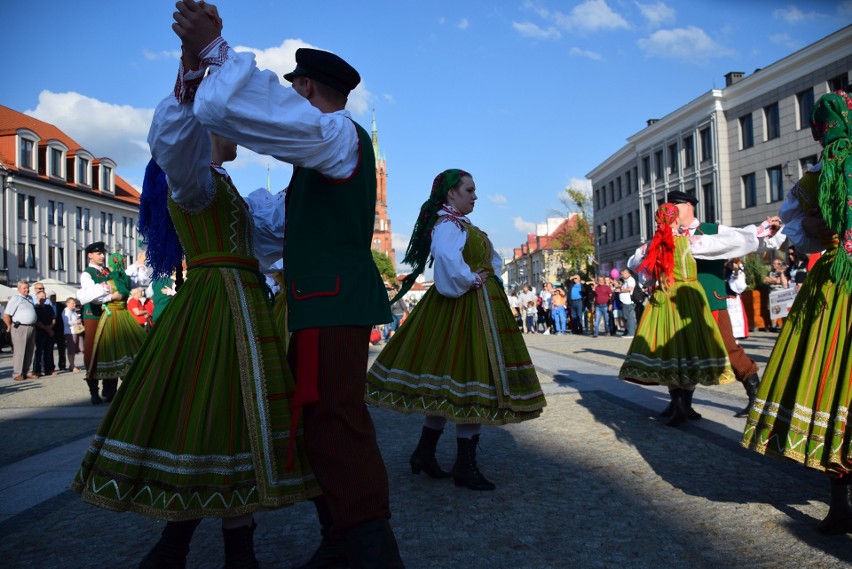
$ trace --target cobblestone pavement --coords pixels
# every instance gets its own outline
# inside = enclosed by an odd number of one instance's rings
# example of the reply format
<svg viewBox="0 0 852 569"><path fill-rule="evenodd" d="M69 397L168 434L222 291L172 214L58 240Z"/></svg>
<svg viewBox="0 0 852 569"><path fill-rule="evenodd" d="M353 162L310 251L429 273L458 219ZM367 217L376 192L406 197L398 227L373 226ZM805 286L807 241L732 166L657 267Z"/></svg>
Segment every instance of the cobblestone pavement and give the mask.
<svg viewBox="0 0 852 569"><path fill-rule="evenodd" d="M673 430L655 418L667 399L664 389L639 387L614 379L629 342L623 338L527 335L526 339L549 399L541 419L501 428L484 428L479 450L480 469L498 486L496 491L478 493L456 488L450 481L411 475L407 461L419 435L421 418L373 408L380 443L390 477L393 524L407 568L710 568L847 568L852 561L852 536L824 537L813 527L827 512L828 482L822 475L791 464L770 460L737 446L744 421L731 415L746 402L741 384L699 389L694 402L705 418ZM133 568L157 538L163 523L133 514L114 514L85 504L67 488L105 408L90 406L81 373L13 383L8 353L0 359L0 557L4 568ZM257 514L256 552L264 568L289 568L305 560L320 540L312 505L299 504L289 508ZM218 521L205 519L195 536L189 558L189 568L222 567L222 542ZM743 343L762 367L776 335L759 332ZM439 444L439 460L447 469L455 458L452 427Z"/></svg>

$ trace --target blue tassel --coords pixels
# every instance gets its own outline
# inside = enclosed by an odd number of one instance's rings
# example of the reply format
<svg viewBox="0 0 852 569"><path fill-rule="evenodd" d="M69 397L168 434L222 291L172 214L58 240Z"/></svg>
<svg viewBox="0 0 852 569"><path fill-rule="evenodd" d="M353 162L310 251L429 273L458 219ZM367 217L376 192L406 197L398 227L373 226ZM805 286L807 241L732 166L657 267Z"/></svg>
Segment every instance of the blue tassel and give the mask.
<svg viewBox="0 0 852 569"><path fill-rule="evenodd" d="M147 165L140 202L138 229L146 244L146 264L153 269L152 280L169 277L177 269L182 266L183 252L181 244L168 210L168 187L165 174L152 158Z"/></svg>

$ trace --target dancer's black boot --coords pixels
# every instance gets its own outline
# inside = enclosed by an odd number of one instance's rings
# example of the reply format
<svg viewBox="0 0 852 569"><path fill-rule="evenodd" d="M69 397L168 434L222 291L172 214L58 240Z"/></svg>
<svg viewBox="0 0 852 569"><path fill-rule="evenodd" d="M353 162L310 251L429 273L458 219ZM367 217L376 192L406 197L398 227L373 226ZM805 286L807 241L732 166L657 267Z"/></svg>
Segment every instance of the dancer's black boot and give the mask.
<svg viewBox="0 0 852 569"><path fill-rule="evenodd" d="M201 519L176 522L167 522L160 539L140 563L139 569L186 569L186 559L193 534Z"/></svg>
<svg viewBox="0 0 852 569"><path fill-rule="evenodd" d="M829 511L825 519L821 521L817 529L822 533L829 535L840 535L848 533L852 533L852 474L847 473L844 477L831 478L831 498Z"/></svg>
<svg viewBox="0 0 852 569"><path fill-rule="evenodd" d="M385 517L364 522L343 532L342 536L350 567L354 569L404 569L404 565L401 559L393 530Z"/></svg>
<svg viewBox="0 0 852 569"><path fill-rule="evenodd" d="M493 490L497 487L482 475L478 468L476 460L476 449L479 439L479 435L474 435L471 439L457 438L457 458L452 473L455 485L462 486L472 490Z"/></svg>
<svg viewBox="0 0 852 569"><path fill-rule="evenodd" d="M259 565L255 556L253 541L253 534L257 526L253 521L252 524L228 529L223 528L222 532L224 540L224 544L225 562L224 569L259 569Z"/></svg>
<svg viewBox="0 0 852 569"><path fill-rule="evenodd" d="M683 394L684 406L686 414L688 420L699 420L703 417L692 408L692 402L694 390L689 390L683 389Z"/></svg>
<svg viewBox="0 0 852 569"><path fill-rule="evenodd" d="M322 540L319 546L310 559L297 569L341 569L349 567L343 538L331 536L332 516L323 496L321 496L312 500L316 508L321 527Z"/></svg>
<svg viewBox="0 0 852 569"><path fill-rule="evenodd" d="M670 391L670 394L672 398L672 414L671 418L667 423L668 426L676 427L687 421L687 415L684 400L684 390L680 388L676 388Z"/></svg>
<svg viewBox="0 0 852 569"><path fill-rule="evenodd" d="M102 397L104 402L111 402L114 398L117 391L118 378L113 378L111 379L103 379Z"/></svg>
<svg viewBox="0 0 852 569"><path fill-rule="evenodd" d="M450 472L443 471L435 456L438 441L443 431L429 428L424 426L422 429L421 436L417 446L410 458L410 462L412 473L419 474L422 469L430 478L445 478L451 476Z"/></svg>
<svg viewBox="0 0 852 569"><path fill-rule="evenodd" d="M88 386L91 397L91 403L94 405L98 405L103 403L103 401L99 395L98 388L98 379L85 379Z"/></svg>
<svg viewBox="0 0 852 569"><path fill-rule="evenodd" d="M747 417L755 401L760 381L757 374L752 374L744 379L743 386L748 397L748 405L743 409L737 412L734 416L737 417Z"/></svg>

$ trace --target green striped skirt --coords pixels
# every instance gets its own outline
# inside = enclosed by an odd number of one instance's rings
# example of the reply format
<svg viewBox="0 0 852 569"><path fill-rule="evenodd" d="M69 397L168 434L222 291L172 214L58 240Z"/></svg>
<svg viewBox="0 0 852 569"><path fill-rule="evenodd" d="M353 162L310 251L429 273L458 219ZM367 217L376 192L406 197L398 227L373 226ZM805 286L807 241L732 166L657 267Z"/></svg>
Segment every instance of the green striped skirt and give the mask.
<svg viewBox="0 0 852 569"><path fill-rule="evenodd" d="M124 377L129 370L146 337L146 333L133 316L127 309L124 301L105 304L103 313L99 320L94 342L91 361L96 363L95 367L94 379L107 379Z"/></svg>
<svg viewBox="0 0 852 569"><path fill-rule="evenodd" d="M476 423L497 425L524 421L539 416L546 403L535 369L511 311L506 295L496 278L488 278L482 288L467 293L456 299L443 296L433 286L392 337L368 372L365 397L369 403L403 412L442 416L456 423Z"/></svg>

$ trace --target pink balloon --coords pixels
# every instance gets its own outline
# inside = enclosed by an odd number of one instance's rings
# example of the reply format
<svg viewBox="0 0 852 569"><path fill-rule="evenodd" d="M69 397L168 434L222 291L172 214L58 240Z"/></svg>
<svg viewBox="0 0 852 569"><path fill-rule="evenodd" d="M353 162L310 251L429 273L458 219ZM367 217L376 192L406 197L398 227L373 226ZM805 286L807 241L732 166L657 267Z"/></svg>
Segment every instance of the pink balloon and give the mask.
<svg viewBox="0 0 852 569"><path fill-rule="evenodd" d="M617 268L613 268L610 273L610 275L612 279L616 279L619 277L620 273Z"/></svg>

